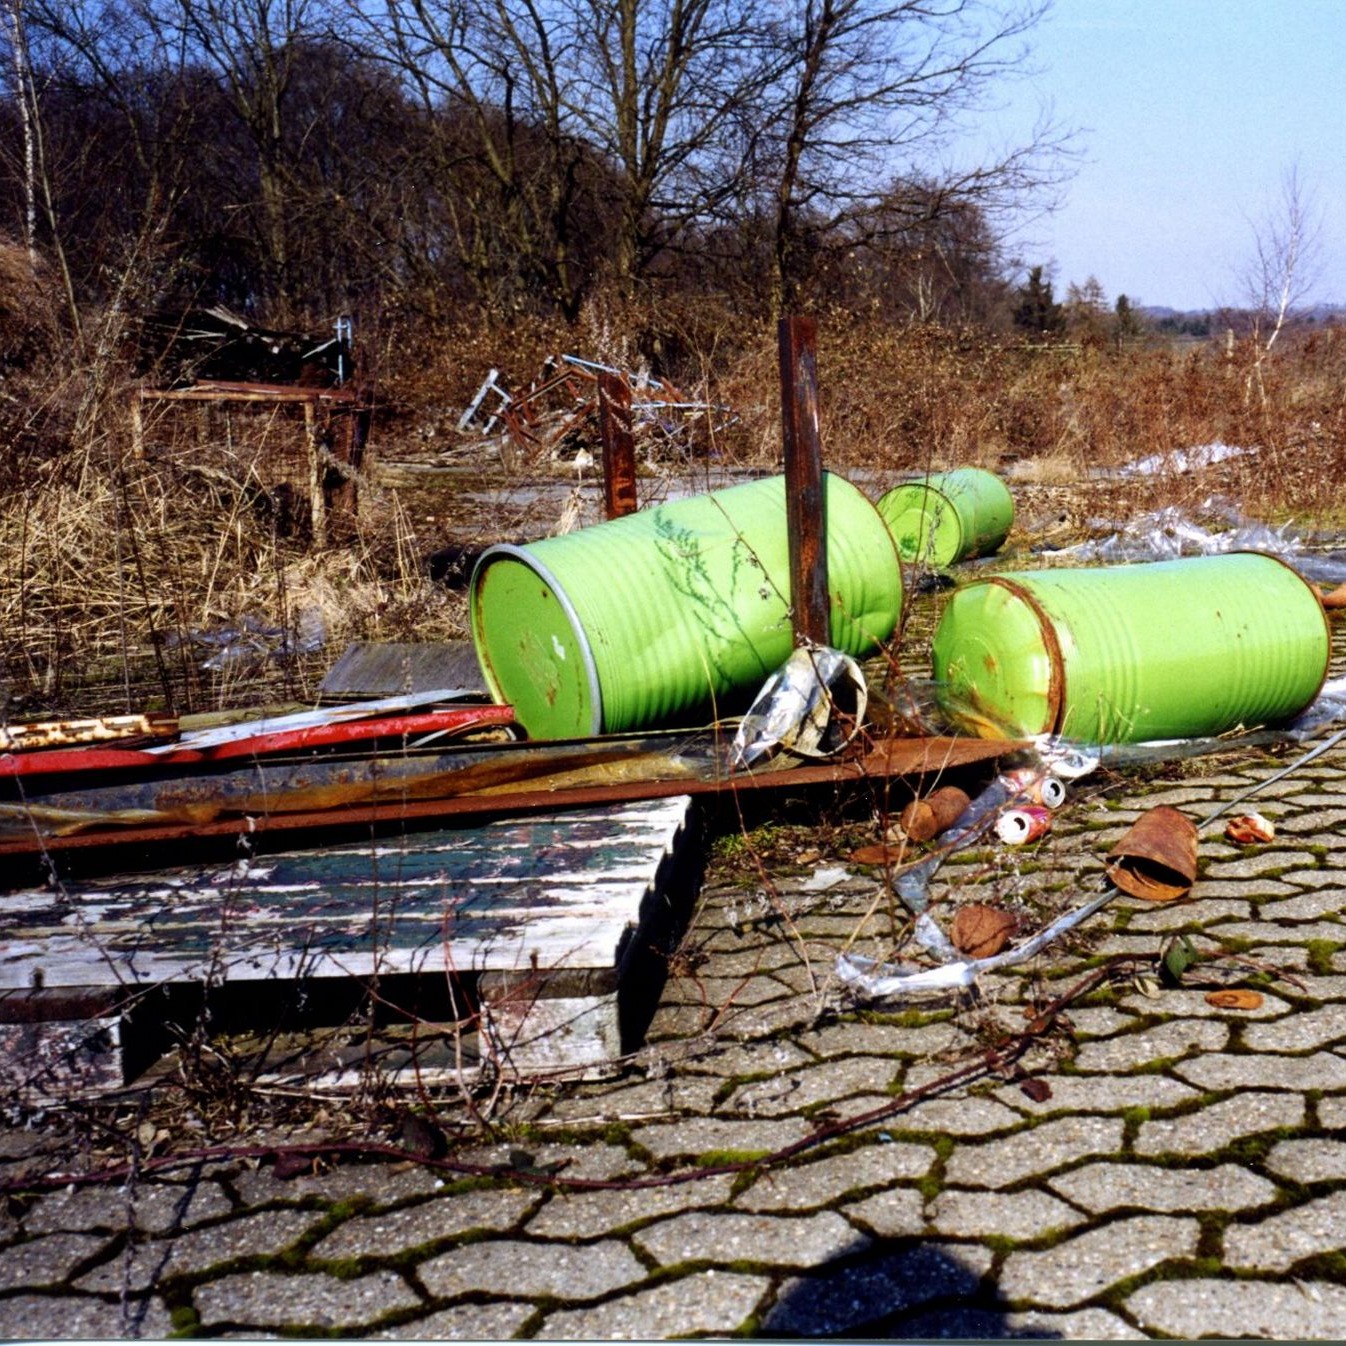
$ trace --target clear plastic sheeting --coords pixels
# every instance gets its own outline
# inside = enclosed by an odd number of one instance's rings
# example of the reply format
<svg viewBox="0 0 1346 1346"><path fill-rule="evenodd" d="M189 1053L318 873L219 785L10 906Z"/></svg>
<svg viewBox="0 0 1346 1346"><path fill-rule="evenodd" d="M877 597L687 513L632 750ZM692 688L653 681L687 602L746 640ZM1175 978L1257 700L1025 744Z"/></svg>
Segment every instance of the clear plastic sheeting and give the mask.
<svg viewBox="0 0 1346 1346"><path fill-rule="evenodd" d="M327 629L322 613L316 608L304 608L298 615L293 625L282 627L268 624L246 614L237 626L189 632L183 637L171 632L166 641L167 649L186 644L210 654L200 664L201 670L218 672L257 666L268 660L282 661L323 649L327 641Z"/></svg>
<svg viewBox="0 0 1346 1346"><path fill-rule="evenodd" d="M1221 441L1215 441L1207 444L1150 455L1118 468L1106 468L1095 470L1094 476L1127 478L1179 474L1205 469L1231 459L1248 455L1254 451L1252 447L1230 445Z"/></svg>
<svg viewBox="0 0 1346 1346"><path fill-rule="evenodd" d="M853 739L864 719L868 696L866 680L856 661L840 651L825 647L801 647L768 679L740 723L732 745L731 766L737 769L747 767L780 747L808 757L827 757L840 750Z"/></svg>
<svg viewBox="0 0 1346 1346"><path fill-rule="evenodd" d="M1063 558L1072 564L1148 562L1245 551L1263 552L1280 558L1311 582L1336 583L1346 582L1346 552L1311 550L1313 540L1304 538L1289 522L1277 527L1245 519L1235 507L1217 497L1210 497L1197 509L1196 516L1174 505L1139 515L1122 524L1104 520L1092 521L1097 530L1112 529L1105 536L1044 554L1054 560ZM1198 521L1199 517L1211 520L1212 527Z"/></svg>
<svg viewBox="0 0 1346 1346"><path fill-rule="evenodd" d="M1101 766L1112 769L1193 758L1231 749L1267 746L1271 744L1307 742L1334 725L1346 722L1346 675L1326 682L1313 702L1288 724L1274 728L1262 728L1224 735L1184 739L1152 740L1129 744L1097 745L1079 744L1049 736L1043 736L1034 741L1039 758L1055 774L1067 779L1075 779L1075 773L1084 774Z"/></svg>

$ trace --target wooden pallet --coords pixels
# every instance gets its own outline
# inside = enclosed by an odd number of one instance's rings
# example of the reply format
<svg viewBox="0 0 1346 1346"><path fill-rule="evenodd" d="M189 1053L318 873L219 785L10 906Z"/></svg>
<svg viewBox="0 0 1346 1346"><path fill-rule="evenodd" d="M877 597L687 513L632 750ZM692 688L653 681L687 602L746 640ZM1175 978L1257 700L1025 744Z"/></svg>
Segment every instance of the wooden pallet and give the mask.
<svg viewBox="0 0 1346 1346"><path fill-rule="evenodd" d="M464 1033L480 1039L468 1056L490 1057L493 1069L522 1076L557 1068L600 1067L631 1044L630 999L648 991L650 949L668 948L689 901L682 867L691 801L681 796L239 859L234 865L206 865L0 894L0 1052L8 1083L26 1097L65 1097L127 1085L162 1053L165 1020L186 1020L209 1002L213 1023L233 1024L242 1033L294 1043L294 1005L334 1004L348 1022L345 1035L308 1051L293 1072L339 1086L354 1084L371 1054L348 1023L380 1021L402 1045L392 1049L390 1072L430 1083L462 1073ZM399 1026L395 1009L433 1004L434 1022L411 1012Z"/></svg>

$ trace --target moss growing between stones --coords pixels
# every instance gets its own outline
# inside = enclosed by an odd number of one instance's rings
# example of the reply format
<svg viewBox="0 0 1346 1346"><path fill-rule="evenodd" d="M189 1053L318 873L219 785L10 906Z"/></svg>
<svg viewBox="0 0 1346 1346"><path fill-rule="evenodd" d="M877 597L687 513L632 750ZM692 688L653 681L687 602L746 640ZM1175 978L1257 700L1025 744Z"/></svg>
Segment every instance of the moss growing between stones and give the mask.
<svg viewBox="0 0 1346 1346"><path fill-rule="evenodd" d="M754 1164L765 1158L772 1152L768 1149L742 1150L723 1149L725 1150L711 1150L700 1153L691 1161L698 1167L717 1167L741 1164Z"/></svg>
<svg viewBox="0 0 1346 1346"><path fill-rule="evenodd" d="M1304 945L1307 955L1307 965L1311 973L1322 976L1331 975L1334 971L1332 963L1333 956L1340 946L1338 942L1321 938L1308 940ZM1346 929L1343 929L1343 938L1346 938Z"/></svg>
<svg viewBox="0 0 1346 1346"><path fill-rule="evenodd" d="M181 1339L193 1337L201 1327L197 1310L192 1305L177 1305L170 1310L170 1320L171 1326L170 1339Z"/></svg>
<svg viewBox="0 0 1346 1346"><path fill-rule="evenodd" d="M1134 1145L1141 1126L1152 1118L1152 1110L1149 1106L1141 1105L1135 1105L1123 1109L1122 1116L1124 1128L1123 1133L1123 1147L1129 1149Z"/></svg>

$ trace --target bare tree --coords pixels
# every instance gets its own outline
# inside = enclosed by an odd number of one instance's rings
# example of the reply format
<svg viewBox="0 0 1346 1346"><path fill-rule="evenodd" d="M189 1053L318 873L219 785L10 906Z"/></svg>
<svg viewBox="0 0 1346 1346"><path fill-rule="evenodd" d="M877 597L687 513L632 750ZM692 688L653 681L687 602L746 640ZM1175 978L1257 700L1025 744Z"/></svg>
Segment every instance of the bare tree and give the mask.
<svg viewBox="0 0 1346 1346"><path fill-rule="evenodd" d="M617 230L618 275L628 289L665 247L675 246L692 226L716 215L736 194L745 165L742 123L760 114L762 95L776 76L780 53L772 48L770 25L759 16L762 8L740 0L578 0L574 51L579 55L572 107L587 136L620 171L621 209Z"/></svg>
<svg viewBox="0 0 1346 1346"><path fill-rule="evenodd" d="M187 58L218 80L228 96L228 106L246 134L253 158L259 230L264 268L262 291L274 295L281 321L292 318L297 302L291 269L295 206L310 184L305 169L307 152L326 115L325 97L294 98L294 88L302 70L311 75L310 46L327 35L333 8L331 0L140 0L139 6L155 33L184 52ZM334 83L324 92L334 98L339 87ZM327 67L334 80L339 74Z"/></svg>
<svg viewBox="0 0 1346 1346"><path fill-rule="evenodd" d="M482 294L507 303L515 286L539 287L570 318L578 311L586 283L575 219L587 180L594 176L595 156L579 137L570 113L567 85L574 67L573 36L552 6L532 0L386 0L381 4L356 6L373 46L399 70L417 92L426 115L427 148L437 180L436 200L462 264Z"/></svg>
<svg viewBox="0 0 1346 1346"><path fill-rule="evenodd" d="M759 110L758 160L773 219L775 306L782 311L796 306L812 253L831 236L854 248L856 226L873 215L879 184L902 180L922 184L909 218L927 225L932 207L949 208L974 200L987 212L1061 180L1060 156L1068 139L1050 125L1039 126L1029 142L971 167L955 168L943 161L955 137L999 81L1024 69L1029 53L1025 40L1046 12L1047 0L803 0L774 23L778 73L767 106ZM881 217L889 228L902 218L889 195L889 208Z"/></svg>
<svg viewBox="0 0 1346 1346"><path fill-rule="evenodd" d="M22 130L22 151L23 235L31 264L36 268L38 261L38 208L40 200L50 244L62 283L68 314L77 339L82 337L81 318L57 209L48 156L41 101L30 48L30 5L24 0L6 0L9 20L10 66L13 72L12 99L18 111Z"/></svg>
<svg viewBox="0 0 1346 1346"><path fill-rule="evenodd" d="M1261 350L1269 354L1294 310L1301 305L1318 277L1321 246L1321 219L1311 194L1302 182L1297 165L1293 165L1282 175L1279 202L1251 225L1253 238L1252 258L1242 277L1245 298L1253 316L1253 338Z"/></svg>
<svg viewBox="0 0 1346 1346"><path fill-rule="evenodd" d="M771 73L768 31L748 0L574 0L566 5L537 0L382 0L381 6L358 5L375 37L449 124L474 128L483 180L490 183L508 235L525 252L542 258L561 311L573 317L598 259L577 228L596 201L608 208L591 222L606 242L618 280L629 291L666 249L674 246L734 195L743 140L738 125ZM453 175L461 188L471 181L460 161ZM458 191L458 200L476 210L485 204Z"/></svg>

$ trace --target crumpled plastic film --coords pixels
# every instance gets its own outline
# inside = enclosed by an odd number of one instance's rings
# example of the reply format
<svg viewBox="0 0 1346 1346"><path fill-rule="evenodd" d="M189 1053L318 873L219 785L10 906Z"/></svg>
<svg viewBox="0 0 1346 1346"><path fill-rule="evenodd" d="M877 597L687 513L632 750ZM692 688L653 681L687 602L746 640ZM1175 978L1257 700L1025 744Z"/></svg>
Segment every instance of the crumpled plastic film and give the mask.
<svg viewBox="0 0 1346 1346"><path fill-rule="evenodd" d="M836 974L857 996L867 999L892 999L919 993L952 989L969 986L984 972L1026 961L1101 909L1116 894L1110 889L1055 921L1021 945L984 959L950 961L933 968L917 968L910 964L882 963L857 954L843 953L838 956L835 967Z"/></svg>
<svg viewBox="0 0 1346 1346"><path fill-rule="evenodd" d="M1108 535L1049 553L1052 557L1067 558L1073 563L1114 563L1170 560L1182 557L1246 551L1264 552L1280 558L1310 581L1337 583L1346 582L1346 554L1339 552L1314 552L1289 522L1277 527L1245 519L1235 508L1212 496L1199 507L1199 513L1218 516L1229 528L1209 529L1176 505L1141 514L1123 523L1099 520L1095 526L1112 530Z"/></svg>
<svg viewBox="0 0 1346 1346"><path fill-rule="evenodd" d="M1049 736L1041 736L1033 741L1038 756L1053 773L1067 779L1074 779L1099 767L1116 768L1181 760L1233 748L1259 747L1275 743L1303 742L1314 738L1327 728L1346 721L1346 675L1327 681L1313 702L1289 723L1276 728L1251 730L1241 733L1185 739L1151 740L1128 744L1095 745L1077 744Z"/></svg>

